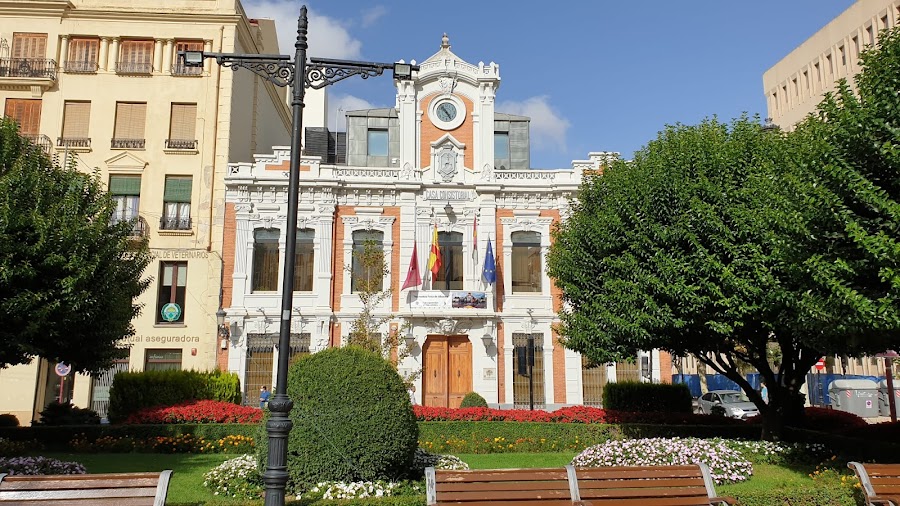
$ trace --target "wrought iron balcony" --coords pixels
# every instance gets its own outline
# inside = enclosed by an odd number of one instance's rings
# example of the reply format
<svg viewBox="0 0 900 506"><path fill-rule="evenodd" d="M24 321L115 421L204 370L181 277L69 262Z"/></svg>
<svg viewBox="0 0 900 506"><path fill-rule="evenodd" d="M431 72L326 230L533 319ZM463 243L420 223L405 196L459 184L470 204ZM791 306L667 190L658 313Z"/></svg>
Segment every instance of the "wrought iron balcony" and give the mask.
<svg viewBox="0 0 900 506"><path fill-rule="evenodd" d="M197 150L197 140L177 139L165 139L165 148L173 150Z"/></svg>
<svg viewBox="0 0 900 506"><path fill-rule="evenodd" d="M116 138L112 138L111 141L111 149L144 149L145 145L145 139L134 139Z"/></svg>
<svg viewBox="0 0 900 506"><path fill-rule="evenodd" d="M98 65L97 61L67 61L65 63L63 68L66 73L96 73L98 70Z"/></svg>
<svg viewBox="0 0 900 506"><path fill-rule="evenodd" d="M140 75L151 74L153 71L153 66L152 62L150 63L122 62L118 62L116 66L116 72L119 74L135 74Z"/></svg>
<svg viewBox="0 0 900 506"><path fill-rule="evenodd" d="M60 137L58 136L57 143L57 147L82 148L91 148L91 138Z"/></svg>
<svg viewBox="0 0 900 506"><path fill-rule="evenodd" d="M44 153L49 155L52 148L52 140L48 136L41 134L34 134L30 135L22 135L22 137L28 139L33 144L41 149Z"/></svg>
<svg viewBox="0 0 900 506"><path fill-rule="evenodd" d="M147 236L149 229L147 222L143 217L138 216L128 217L114 216L111 221L113 225L123 222L132 222L132 229L129 237L136 239L143 238Z"/></svg>
<svg viewBox="0 0 900 506"><path fill-rule="evenodd" d="M48 79L55 82L57 78L57 64L55 60L49 59L13 58L0 58L0 78Z"/></svg>
<svg viewBox="0 0 900 506"><path fill-rule="evenodd" d="M181 63L179 63L172 66L171 71L172 76L183 76L194 77L203 75L204 67L190 67L186 66Z"/></svg>
<svg viewBox="0 0 900 506"><path fill-rule="evenodd" d="M160 230L191 230L191 217L183 218L171 217L163 216L160 221Z"/></svg>

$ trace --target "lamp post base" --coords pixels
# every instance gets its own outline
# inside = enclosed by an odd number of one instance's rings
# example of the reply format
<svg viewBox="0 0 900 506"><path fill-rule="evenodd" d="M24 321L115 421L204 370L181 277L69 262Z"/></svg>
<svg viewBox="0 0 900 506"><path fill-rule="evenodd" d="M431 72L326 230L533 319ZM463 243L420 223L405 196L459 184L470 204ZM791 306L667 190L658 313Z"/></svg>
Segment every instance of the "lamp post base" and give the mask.
<svg viewBox="0 0 900 506"><path fill-rule="evenodd" d="M287 439L293 424L289 417L289 413L294 405L285 393L277 393L269 402L268 407L272 414L266 424L268 439L268 450L266 471L261 475L266 486L264 506L281 506L285 505L286 485L289 476L287 470Z"/></svg>

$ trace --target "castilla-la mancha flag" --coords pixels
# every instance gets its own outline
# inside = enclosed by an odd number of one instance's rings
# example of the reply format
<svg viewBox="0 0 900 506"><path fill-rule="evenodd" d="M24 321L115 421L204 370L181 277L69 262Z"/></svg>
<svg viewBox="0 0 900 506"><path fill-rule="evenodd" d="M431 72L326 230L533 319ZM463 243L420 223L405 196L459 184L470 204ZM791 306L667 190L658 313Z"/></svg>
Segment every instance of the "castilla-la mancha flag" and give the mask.
<svg viewBox="0 0 900 506"><path fill-rule="evenodd" d="M413 250L407 277L402 287L404 289L417 286L421 284L421 278L418 267L417 248L415 244Z"/></svg>
<svg viewBox="0 0 900 506"><path fill-rule="evenodd" d="M442 262L438 239L438 230L436 225L433 231L433 236L428 263L428 267L432 274L432 279L438 275L442 266Z"/></svg>

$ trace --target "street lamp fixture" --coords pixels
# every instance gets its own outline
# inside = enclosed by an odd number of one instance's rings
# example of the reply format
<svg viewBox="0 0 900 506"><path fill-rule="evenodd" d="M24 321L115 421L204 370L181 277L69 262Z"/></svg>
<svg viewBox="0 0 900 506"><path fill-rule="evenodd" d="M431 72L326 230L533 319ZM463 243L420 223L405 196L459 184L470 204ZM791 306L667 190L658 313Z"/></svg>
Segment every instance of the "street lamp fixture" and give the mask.
<svg viewBox="0 0 900 506"><path fill-rule="evenodd" d="M299 188L299 169L301 154L302 116L306 88L319 89L357 74L364 79L382 75L385 70L393 69L395 79L408 80L419 67L405 62L383 63L317 58L307 59L307 33L308 29L307 6L302 6L300 10L294 56L284 55L232 54L197 51L182 51L178 53L185 66L202 67L206 58L214 59L218 65L235 69L244 68L280 87L292 86L292 126L286 230L285 258L295 258ZM282 297L277 374L274 395L267 404L271 413L266 425L269 440L266 471L262 474L265 485L265 506L283 506L285 502L285 486L288 479L287 466L287 437L293 425L288 415L294 404L287 395L287 374L289 359L294 273L294 262L285 262L282 284Z"/></svg>
<svg viewBox="0 0 900 506"><path fill-rule="evenodd" d="M230 336L230 331L229 327L226 323L226 312L220 307L216 313L216 319L219 338L227 340Z"/></svg>

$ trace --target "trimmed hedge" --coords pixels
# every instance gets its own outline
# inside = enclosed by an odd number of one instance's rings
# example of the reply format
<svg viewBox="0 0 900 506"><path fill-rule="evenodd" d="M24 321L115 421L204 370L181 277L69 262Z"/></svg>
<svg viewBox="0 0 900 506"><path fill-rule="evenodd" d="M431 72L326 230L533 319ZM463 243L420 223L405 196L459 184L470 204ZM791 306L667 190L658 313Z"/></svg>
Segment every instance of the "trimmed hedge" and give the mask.
<svg viewBox="0 0 900 506"><path fill-rule="evenodd" d="M157 437L172 437L182 435L191 435L209 440L218 440L230 435L241 435L254 437L258 426L254 424L161 424L157 425L89 425L67 426L40 426L9 428L0 428L0 437L14 441L36 441L49 451L70 451L69 442L77 435L83 435L84 439L92 441L102 437L129 437L147 439Z"/></svg>
<svg viewBox="0 0 900 506"><path fill-rule="evenodd" d="M632 412L651 412L692 413L692 398L689 388L684 384L665 384L630 382L623 382L619 383L608 383L603 390L603 409Z"/></svg>
<svg viewBox="0 0 900 506"><path fill-rule="evenodd" d="M460 404L460 408L479 407L487 408L488 406L487 402L481 395L476 392L470 392L465 395Z"/></svg>
<svg viewBox="0 0 900 506"><path fill-rule="evenodd" d="M720 495L726 495L735 497L741 506L767 506L780 505L803 506L855 506L859 504L854 497L854 493L850 489L809 484L804 486L776 487L760 490L746 490L732 493L726 485L716 486L716 492Z"/></svg>
<svg viewBox="0 0 900 506"><path fill-rule="evenodd" d="M121 372L116 375L110 390L109 420L114 423L124 421L130 415L144 408L160 406L172 406L189 400L213 400L239 404L242 396L238 374L221 371L166 370L164 371Z"/></svg>
<svg viewBox="0 0 900 506"><path fill-rule="evenodd" d="M840 454L849 460L875 461L881 463L900 463L900 443L889 440L867 440L835 434L804 429L786 427L784 434L786 440L811 444L821 444L836 454Z"/></svg>

